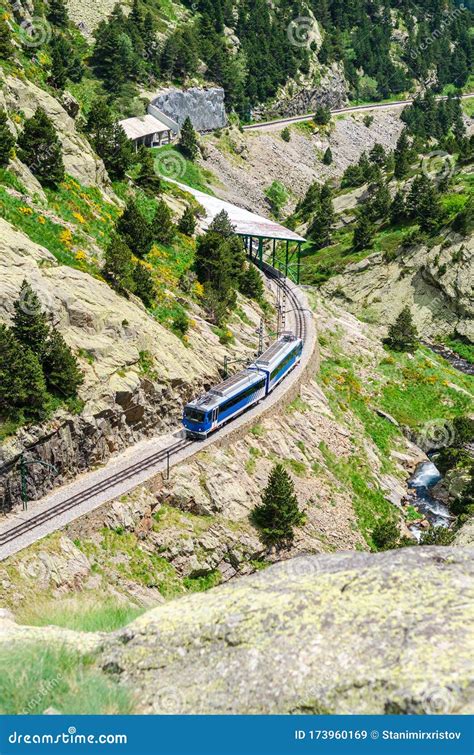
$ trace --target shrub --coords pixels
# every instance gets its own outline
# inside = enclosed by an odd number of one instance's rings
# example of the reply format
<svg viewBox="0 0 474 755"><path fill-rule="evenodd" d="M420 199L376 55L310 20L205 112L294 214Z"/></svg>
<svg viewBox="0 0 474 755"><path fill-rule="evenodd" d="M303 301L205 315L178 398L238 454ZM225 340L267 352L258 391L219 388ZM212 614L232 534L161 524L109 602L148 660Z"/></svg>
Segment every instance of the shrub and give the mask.
<svg viewBox="0 0 474 755"><path fill-rule="evenodd" d="M290 127L286 127L282 130L281 134L281 138L286 142L290 142L291 138L291 132L289 128Z"/></svg>

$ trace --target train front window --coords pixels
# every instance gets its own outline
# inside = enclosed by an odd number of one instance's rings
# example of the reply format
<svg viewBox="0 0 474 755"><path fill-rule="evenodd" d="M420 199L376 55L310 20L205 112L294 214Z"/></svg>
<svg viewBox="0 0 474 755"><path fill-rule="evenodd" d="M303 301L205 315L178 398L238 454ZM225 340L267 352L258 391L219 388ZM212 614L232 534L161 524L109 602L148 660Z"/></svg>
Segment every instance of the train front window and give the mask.
<svg viewBox="0 0 474 755"><path fill-rule="evenodd" d="M206 418L205 412L199 410L191 407L185 407L185 417L188 419L198 423L204 423Z"/></svg>

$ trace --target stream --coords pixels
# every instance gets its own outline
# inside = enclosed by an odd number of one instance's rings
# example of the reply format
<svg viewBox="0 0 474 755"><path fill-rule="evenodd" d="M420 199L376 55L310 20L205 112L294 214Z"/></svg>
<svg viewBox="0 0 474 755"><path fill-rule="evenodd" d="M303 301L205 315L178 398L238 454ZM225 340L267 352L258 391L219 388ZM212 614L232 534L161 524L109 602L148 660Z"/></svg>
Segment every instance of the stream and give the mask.
<svg viewBox="0 0 474 755"><path fill-rule="evenodd" d="M431 490L443 477L433 462L429 461L419 464L413 475L408 482L409 492L407 497L409 504L416 508L430 523L433 526L449 527L454 518L450 515L448 506L437 499L432 495ZM423 530L417 523L409 524L411 532L419 539Z"/></svg>
<svg viewBox="0 0 474 755"><path fill-rule="evenodd" d="M408 489L407 502L428 520L431 526L440 527L449 527L455 519L450 513L447 505L433 496L431 490L442 479L442 475L432 461L426 461L418 465L414 473L408 481ZM443 357L456 369L465 374L474 375L474 365L443 345L424 342L433 352ZM420 540L424 530L418 523L408 523L409 528L415 537Z"/></svg>

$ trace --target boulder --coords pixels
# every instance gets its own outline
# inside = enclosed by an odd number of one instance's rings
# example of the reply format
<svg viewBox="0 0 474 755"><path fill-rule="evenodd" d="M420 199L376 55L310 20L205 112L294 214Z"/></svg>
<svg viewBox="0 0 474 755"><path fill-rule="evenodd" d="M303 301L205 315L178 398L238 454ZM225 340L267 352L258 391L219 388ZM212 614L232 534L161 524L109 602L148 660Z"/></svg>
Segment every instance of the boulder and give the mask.
<svg viewBox="0 0 474 755"><path fill-rule="evenodd" d="M299 558L284 562L249 577L240 578L208 592L185 597L152 610L105 641L100 666L116 675L135 691L140 713L197 714L267 714L312 713L354 714L421 713L474 713L472 666L474 651L474 549L418 547L377 554L345 553Z"/></svg>

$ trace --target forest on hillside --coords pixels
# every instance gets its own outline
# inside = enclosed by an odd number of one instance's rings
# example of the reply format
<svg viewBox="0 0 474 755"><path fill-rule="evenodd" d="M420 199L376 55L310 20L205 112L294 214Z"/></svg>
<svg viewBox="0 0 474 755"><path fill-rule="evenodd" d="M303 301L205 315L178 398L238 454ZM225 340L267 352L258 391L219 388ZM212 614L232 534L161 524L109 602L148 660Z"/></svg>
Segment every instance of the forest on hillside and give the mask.
<svg viewBox="0 0 474 755"><path fill-rule="evenodd" d="M412 90L417 83L429 84L441 92L448 84L463 89L468 83L472 68L473 46L471 34L473 15L471 10L450 0L356 0L348 4L342 0L281 0L273 4L263 0L182 0L181 13L171 20L167 18L160 3L134 0L128 15L118 3L109 18L102 20L95 32L92 44L87 44L69 19L65 0L50 0L43 11L53 31L44 45L42 66L49 66L47 83L58 90L64 88L69 80L77 85L84 80L107 95L119 112L128 115L141 86L148 88L161 84L215 83L225 88L228 111L233 110L243 119L248 119L254 107L275 97L280 87L298 78L308 86L316 86L327 67L336 63L343 68L351 99L375 101ZM21 5L1 0L0 8L6 12L1 21L0 37L8 36L22 20ZM25 44L22 51L37 65L39 59L37 46Z"/></svg>

